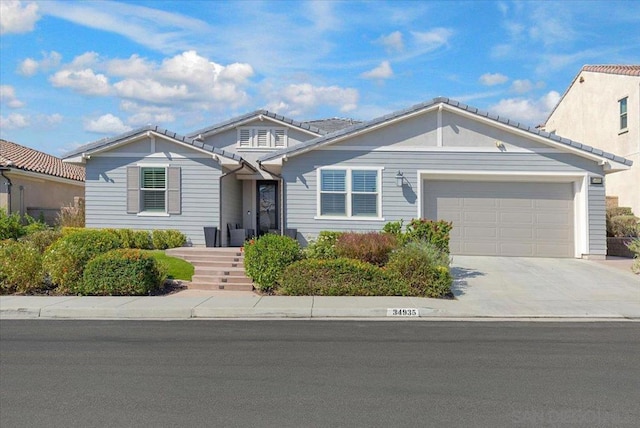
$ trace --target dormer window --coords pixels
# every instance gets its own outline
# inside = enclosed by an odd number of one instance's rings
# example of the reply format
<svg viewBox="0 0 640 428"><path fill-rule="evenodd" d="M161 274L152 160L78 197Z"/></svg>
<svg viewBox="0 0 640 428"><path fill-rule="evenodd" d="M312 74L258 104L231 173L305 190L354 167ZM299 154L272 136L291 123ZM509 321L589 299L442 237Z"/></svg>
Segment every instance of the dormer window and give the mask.
<svg viewBox="0 0 640 428"><path fill-rule="evenodd" d="M238 142L237 146L240 148L255 149L278 149L287 147L287 128L259 127L242 127L238 129Z"/></svg>
<svg viewBox="0 0 640 428"><path fill-rule="evenodd" d="M623 131L627 129L627 105L628 97L626 97L619 100L620 127L620 131Z"/></svg>

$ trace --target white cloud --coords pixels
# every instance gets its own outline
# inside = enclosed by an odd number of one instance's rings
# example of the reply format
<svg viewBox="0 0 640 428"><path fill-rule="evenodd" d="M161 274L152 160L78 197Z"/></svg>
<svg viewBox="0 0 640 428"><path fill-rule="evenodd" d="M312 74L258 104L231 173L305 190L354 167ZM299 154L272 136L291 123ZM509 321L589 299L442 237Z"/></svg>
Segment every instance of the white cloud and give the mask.
<svg viewBox="0 0 640 428"><path fill-rule="evenodd" d="M175 121L175 115L171 107L153 106L145 105L131 101L125 101L120 102L120 109L132 115L127 120L128 125L141 126L152 124L165 124Z"/></svg>
<svg viewBox="0 0 640 428"><path fill-rule="evenodd" d="M0 85L0 103L4 104L11 108L19 108L24 106L24 103L17 98L15 94L15 90L12 86L8 85Z"/></svg>
<svg viewBox="0 0 640 428"><path fill-rule="evenodd" d="M76 71L68 69L61 70L57 72L49 78L50 82L56 87L67 87L86 95L102 96L110 94L110 89L108 79L104 74L97 74L90 68Z"/></svg>
<svg viewBox="0 0 640 428"><path fill-rule="evenodd" d="M126 59L113 59L107 62L106 67L108 74L115 76L139 78L147 76L154 70L155 66L154 64L135 54Z"/></svg>
<svg viewBox="0 0 640 428"><path fill-rule="evenodd" d="M33 76L39 71L48 71L59 66L62 58L58 52L52 51L48 53L43 51L42 55L42 59L38 61L32 58L27 58L21 62L18 68L19 73L25 76Z"/></svg>
<svg viewBox="0 0 640 428"><path fill-rule="evenodd" d="M449 29L439 27L441 28L435 28L429 31L425 32L411 32L416 42L422 46L429 51L435 50L443 46L448 44L449 40L453 34L453 31Z"/></svg>
<svg viewBox="0 0 640 428"><path fill-rule="evenodd" d="M21 1L13 0L2 0L0 3L0 34L15 33L24 33L32 31L36 22L40 17L38 11L38 4L31 2L23 4Z"/></svg>
<svg viewBox="0 0 640 428"><path fill-rule="evenodd" d="M380 80L387 79L393 76L393 71L390 65L389 61L383 61L379 66L369 71L362 73L361 76L366 79L376 79Z"/></svg>
<svg viewBox="0 0 640 428"><path fill-rule="evenodd" d="M382 36L376 41L381 44L386 48L388 52L399 52L404 49L403 34L399 31L395 31L386 36Z"/></svg>
<svg viewBox="0 0 640 428"><path fill-rule="evenodd" d="M62 122L64 117L60 114L56 113L53 114L44 116L44 121L50 125L53 125L58 124Z"/></svg>
<svg viewBox="0 0 640 428"><path fill-rule="evenodd" d="M537 99L525 98L512 98L500 100L498 103L490 107L489 111L499 115L531 125L537 125L544 122L550 112L560 100L560 94L555 91L551 91Z"/></svg>
<svg viewBox="0 0 640 428"><path fill-rule="evenodd" d="M28 117L21 114L16 113L12 113L7 116L0 116L0 129L12 129L25 128L29 126L29 121Z"/></svg>
<svg viewBox="0 0 640 428"><path fill-rule="evenodd" d="M211 35L214 30L204 21L179 14L127 3L103 1L99 2L82 2L54 1L50 0L40 3L41 11L46 14L88 27L119 34L143 46L162 52L174 52L190 48L195 42L203 40L204 35Z"/></svg>
<svg viewBox="0 0 640 428"><path fill-rule="evenodd" d="M85 121L84 130L91 132L102 134L114 135L126 132L132 129L130 126L124 124L121 119L109 113L101 116L96 119Z"/></svg>
<svg viewBox="0 0 640 428"><path fill-rule="evenodd" d="M128 79L113 84L118 96L125 98L153 103L170 103L174 101L187 99L189 94L186 84L165 85L157 81L149 79Z"/></svg>
<svg viewBox="0 0 640 428"><path fill-rule="evenodd" d="M359 96L358 91L352 88L341 88L337 86L332 86L324 87L314 86L308 83L289 85L279 92L272 95L271 98L276 100L269 104L267 108L272 111L288 115L299 116L305 113L312 112L320 106L329 106L338 107L341 112L348 112L356 109Z"/></svg>
<svg viewBox="0 0 640 428"><path fill-rule="evenodd" d="M480 76L479 80L483 85L490 86L498 85L506 82L510 79L508 77L502 74L498 73L486 73Z"/></svg>
<svg viewBox="0 0 640 428"><path fill-rule="evenodd" d="M511 91L519 94L523 94L528 92L532 90L534 87L533 83L529 80L527 79L523 79L525 80L514 80L512 84L510 89Z"/></svg>

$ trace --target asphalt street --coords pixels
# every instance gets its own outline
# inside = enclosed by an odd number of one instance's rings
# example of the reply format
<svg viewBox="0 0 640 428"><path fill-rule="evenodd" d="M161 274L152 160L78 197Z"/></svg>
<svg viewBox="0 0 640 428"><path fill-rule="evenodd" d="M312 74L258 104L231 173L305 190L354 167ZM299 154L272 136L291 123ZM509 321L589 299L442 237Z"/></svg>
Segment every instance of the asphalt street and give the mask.
<svg viewBox="0 0 640 428"><path fill-rule="evenodd" d="M0 324L0 427L245 427L250 426L283 427L472 426L477 427L522 426L636 426L640 418L640 329L637 323L565 323L313 321L15 321L3 320Z"/></svg>

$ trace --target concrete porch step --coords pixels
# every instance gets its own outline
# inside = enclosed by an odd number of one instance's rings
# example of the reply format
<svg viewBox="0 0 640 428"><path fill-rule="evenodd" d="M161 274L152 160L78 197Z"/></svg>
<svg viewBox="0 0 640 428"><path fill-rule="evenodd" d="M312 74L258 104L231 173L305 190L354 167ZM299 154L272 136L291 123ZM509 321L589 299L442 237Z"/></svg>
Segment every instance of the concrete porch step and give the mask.
<svg viewBox="0 0 640 428"><path fill-rule="evenodd" d="M170 255L172 256L181 258L190 262L214 262L237 263L241 263L245 259L240 256L221 256L217 255L205 256L180 255L179 255Z"/></svg>
<svg viewBox="0 0 640 428"><path fill-rule="evenodd" d="M245 276L230 276L226 277L215 275L205 275L197 274L192 276L192 282L208 282L214 284L252 284L251 279Z"/></svg>
<svg viewBox="0 0 640 428"><path fill-rule="evenodd" d="M238 261L230 261L232 262L224 261L198 261L188 260L196 269L205 268L203 269L210 268L235 268L244 269L244 265L242 260Z"/></svg>
<svg viewBox="0 0 640 428"><path fill-rule="evenodd" d="M217 276L224 277L240 277L238 276L246 277L244 268L222 267L202 267L198 266L195 273L199 275Z"/></svg>
<svg viewBox="0 0 640 428"><path fill-rule="evenodd" d="M250 284L214 284L207 282L191 282L188 286L189 289L204 290L217 290L240 291L253 291L253 286Z"/></svg>

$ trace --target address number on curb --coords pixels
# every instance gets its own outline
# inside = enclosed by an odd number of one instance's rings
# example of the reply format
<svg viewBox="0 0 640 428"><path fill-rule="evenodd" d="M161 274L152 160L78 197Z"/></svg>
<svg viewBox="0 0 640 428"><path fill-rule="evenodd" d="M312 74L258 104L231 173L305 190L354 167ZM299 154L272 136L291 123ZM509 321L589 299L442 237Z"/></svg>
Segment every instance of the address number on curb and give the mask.
<svg viewBox="0 0 640 428"><path fill-rule="evenodd" d="M419 317L419 312L417 308L388 308L387 311L387 316L396 317Z"/></svg>

